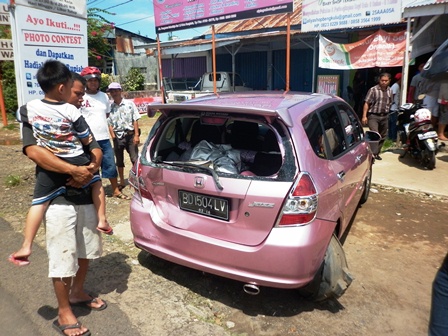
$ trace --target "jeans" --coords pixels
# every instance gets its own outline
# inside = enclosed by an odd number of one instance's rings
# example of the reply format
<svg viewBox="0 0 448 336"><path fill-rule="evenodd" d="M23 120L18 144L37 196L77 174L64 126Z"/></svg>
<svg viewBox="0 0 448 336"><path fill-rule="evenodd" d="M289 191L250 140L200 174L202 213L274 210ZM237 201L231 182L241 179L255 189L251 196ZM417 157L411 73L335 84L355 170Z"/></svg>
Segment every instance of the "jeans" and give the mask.
<svg viewBox="0 0 448 336"><path fill-rule="evenodd" d="M116 178L118 177L118 173L116 167L114 153L112 146L109 139L105 140L103 140L97 141L101 148L103 153L103 156L101 164L101 172L102 178Z"/></svg>
<svg viewBox="0 0 448 336"><path fill-rule="evenodd" d="M448 254L442 266L437 273L435 279L433 283L432 292L432 297L430 317L429 328L428 336L444 336L448 335L448 275L447 271L448 265Z"/></svg>
<svg viewBox="0 0 448 336"><path fill-rule="evenodd" d="M397 137L397 123L398 111L392 111L389 113L388 128L388 138L394 141L396 141Z"/></svg>

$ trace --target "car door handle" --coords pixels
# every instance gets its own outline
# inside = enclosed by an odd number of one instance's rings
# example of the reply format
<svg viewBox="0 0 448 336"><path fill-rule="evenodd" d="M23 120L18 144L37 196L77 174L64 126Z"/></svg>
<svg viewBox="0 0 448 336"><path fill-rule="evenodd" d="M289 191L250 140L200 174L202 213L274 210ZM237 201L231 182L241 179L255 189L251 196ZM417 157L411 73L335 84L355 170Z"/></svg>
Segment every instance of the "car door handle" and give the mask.
<svg viewBox="0 0 448 336"><path fill-rule="evenodd" d="M355 157L357 158L355 159L356 163L360 163L363 157L363 154L361 154Z"/></svg>
<svg viewBox="0 0 448 336"><path fill-rule="evenodd" d="M338 176L339 180L343 181L343 180L345 176L345 172L344 171L340 171L342 172L337 173L337 178Z"/></svg>

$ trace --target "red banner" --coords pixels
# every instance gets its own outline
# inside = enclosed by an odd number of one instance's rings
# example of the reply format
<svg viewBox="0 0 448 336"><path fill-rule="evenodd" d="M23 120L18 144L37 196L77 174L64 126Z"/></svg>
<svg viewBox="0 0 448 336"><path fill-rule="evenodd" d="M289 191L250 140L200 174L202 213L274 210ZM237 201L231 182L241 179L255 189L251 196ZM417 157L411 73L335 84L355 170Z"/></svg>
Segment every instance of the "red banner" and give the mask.
<svg viewBox="0 0 448 336"><path fill-rule="evenodd" d="M321 36L320 38L319 63L319 67L331 69L352 69L378 67L389 67L402 66L406 42L405 31L394 33L389 33L382 30L379 31L358 42L347 44L342 44L334 43L327 39Z"/></svg>

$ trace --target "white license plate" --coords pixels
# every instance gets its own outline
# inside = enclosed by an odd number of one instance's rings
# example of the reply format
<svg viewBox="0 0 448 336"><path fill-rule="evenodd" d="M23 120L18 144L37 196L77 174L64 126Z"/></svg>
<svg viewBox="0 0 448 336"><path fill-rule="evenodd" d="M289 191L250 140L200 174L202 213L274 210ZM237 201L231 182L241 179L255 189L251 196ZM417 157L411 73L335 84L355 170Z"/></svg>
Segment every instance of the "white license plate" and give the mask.
<svg viewBox="0 0 448 336"><path fill-rule="evenodd" d="M229 203L227 199L200 194L179 190L179 205L182 210L193 212L199 214L206 216L220 219L229 221Z"/></svg>
<svg viewBox="0 0 448 336"><path fill-rule="evenodd" d="M433 138L437 138L437 133L435 131L431 131L429 132L416 134L418 135L419 140L423 140Z"/></svg>

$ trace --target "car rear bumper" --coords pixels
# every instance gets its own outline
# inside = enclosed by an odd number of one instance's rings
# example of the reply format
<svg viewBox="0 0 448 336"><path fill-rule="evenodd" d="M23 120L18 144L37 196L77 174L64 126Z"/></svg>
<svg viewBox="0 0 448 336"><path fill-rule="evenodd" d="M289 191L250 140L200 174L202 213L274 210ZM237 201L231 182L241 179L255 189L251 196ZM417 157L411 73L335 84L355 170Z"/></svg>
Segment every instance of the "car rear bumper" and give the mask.
<svg viewBox="0 0 448 336"><path fill-rule="evenodd" d="M168 225L157 219L153 203L145 200L145 209L135 199L131 203L130 222L136 246L158 257L181 265L242 282L263 286L282 288L299 288L311 281L322 263L328 245L335 227L335 222L315 219L311 224L297 227L274 228L265 241L256 246L247 246L203 236Z"/></svg>

